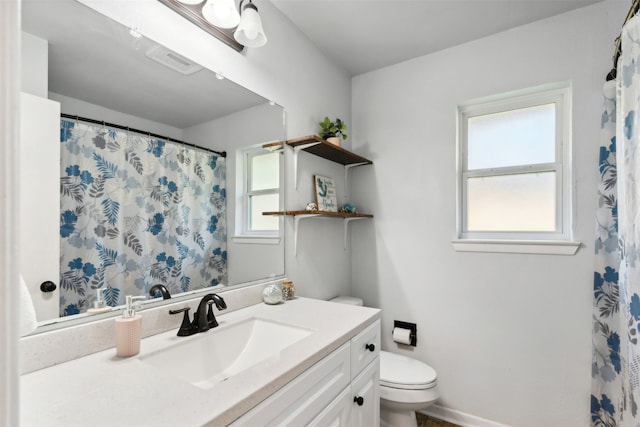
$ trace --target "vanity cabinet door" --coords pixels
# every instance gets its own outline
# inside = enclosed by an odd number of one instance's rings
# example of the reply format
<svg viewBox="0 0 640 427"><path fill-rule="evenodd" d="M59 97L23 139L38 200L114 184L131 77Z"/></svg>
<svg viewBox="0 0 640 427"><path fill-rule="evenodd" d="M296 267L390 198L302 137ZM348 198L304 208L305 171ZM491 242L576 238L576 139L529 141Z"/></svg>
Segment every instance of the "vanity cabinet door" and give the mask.
<svg viewBox="0 0 640 427"><path fill-rule="evenodd" d="M380 411L379 407L380 403L379 382L380 369L379 366L379 357L376 357L362 372L357 378L352 381L351 388L351 413L349 426L358 427L378 426L380 418Z"/></svg>
<svg viewBox="0 0 640 427"><path fill-rule="evenodd" d="M375 322L366 328L353 338L351 340L351 379L353 379L370 363L378 356L380 349L380 344L381 340L380 335L380 320L376 320Z"/></svg>
<svg viewBox="0 0 640 427"><path fill-rule="evenodd" d="M327 407L342 390L349 388L349 364L350 358L349 343L347 343L314 365L233 423L233 427L242 426L252 427L259 426L300 426L307 425Z"/></svg>
<svg viewBox="0 0 640 427"><path fill-rule="evenodd" d="M337 427L351 427L351 413L353 402L353 398L351 388L347 386L339 396L316 417L307 427L322 427L326 426Z"/></svg>

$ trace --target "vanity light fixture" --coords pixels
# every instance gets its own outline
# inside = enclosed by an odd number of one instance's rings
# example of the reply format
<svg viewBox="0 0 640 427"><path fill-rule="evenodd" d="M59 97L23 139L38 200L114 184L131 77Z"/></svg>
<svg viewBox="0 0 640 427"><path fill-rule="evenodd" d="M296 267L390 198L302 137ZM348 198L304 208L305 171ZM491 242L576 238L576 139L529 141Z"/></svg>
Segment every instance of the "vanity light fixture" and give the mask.
<svg viewBox="0 0 640 427"><path fill-rule="evenodd" d="M242 7L245 0L241 0L240 5L242 12L240 22L234 34L234 39L241 44L248 47L260 47L265 45L267 41L263 28L261 19L259 15L257 7L253 4L251 0Z"/></svg>
<svg viewBox="0 0 640 427"><path fill-rule="evenodd" d="M236 9L236 0L157 0L231 47L240 52L245 47L260 47L266 44L267 40L258 10L252 0L240 0L238 7Z"/></svg>

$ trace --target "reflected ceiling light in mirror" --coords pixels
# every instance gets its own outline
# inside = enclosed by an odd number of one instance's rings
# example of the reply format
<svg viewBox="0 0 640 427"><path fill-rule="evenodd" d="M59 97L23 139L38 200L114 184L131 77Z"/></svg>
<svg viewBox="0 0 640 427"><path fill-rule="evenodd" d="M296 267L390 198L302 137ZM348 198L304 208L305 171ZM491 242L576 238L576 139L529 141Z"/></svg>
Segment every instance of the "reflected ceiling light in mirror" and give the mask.
<svg viewBox="0 0 640 427"><path fill-rule="evenodd" d="M239 12L236 8L234 0L207 0L207 1L202 8L202 15L206 20L217 27L227 29L236 27L240 22L240 16Z"/></svg>
<svg viewBox="0 0 640 427"><path fill-rule="evenodd" d="M137 27L132 26L132 27L129 28L129 33L131 37L138 39L142 37L142 35Z"/></svg>
<svg viewBox="0 0 640 427"><path fill-rule="evenodd" d="M262 22L257 7L253 4L251 0L246 4L242 6L245 0L241 0L240 7L242 11L240 23L234 34L234 39L241 44L248 47L260 47L266 45L267 39L263 29Z"/></svg>

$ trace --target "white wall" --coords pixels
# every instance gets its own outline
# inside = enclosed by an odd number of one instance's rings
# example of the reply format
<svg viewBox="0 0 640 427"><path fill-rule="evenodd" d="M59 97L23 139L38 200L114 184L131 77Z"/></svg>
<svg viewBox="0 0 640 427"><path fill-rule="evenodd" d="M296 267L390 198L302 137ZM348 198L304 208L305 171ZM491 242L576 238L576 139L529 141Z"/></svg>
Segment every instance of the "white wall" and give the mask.
<svg viewBox="0 0 640 427"><path fill-rule="evenodd" d="M48 44L46 40L27 33L22 32L21 59L21 91L43 98L47 98L48 88Z"/></svg>
<svg viewBox="0 0 640 427"><path fill-rule="evenodd" d="M56 101L61 104L61 112L64 113L97 120L103 120L106 122L141 130L172 138L179 140L183 140L183 130L172 126L128 114L106 108L99 105L90 103L53 92L49 92L48 98Z"/></svg>
<svg viewBox="0 0 640 427"><path fill-rule="evenodd" d="M442 406L514 426L583 426L589 424L594 218L596 203L597 162L602 83L611 66L613 43L629 5L621 1L608 1L353 78L352 114L354 150L374 161L374 166L355 170L353 194L360 194L359 204L375 214L373 221L355 223L352 238L352 291L369 305L382 307L383 347L417 357L437 369ZM450 242L455 236L455 184L456 104L474 98L569 79L573 85L573 116L574 176L577 205L575 237L584 244L575 256L457 253ZM400 348L389 339L394 318L418 324L418 347L410 349Z"/></svg>
<svg viewBox="0 0 640 427"><path fill-rule="evenodd" d="M335 66L286 18L268 1L256 0L269 41L266 46L238 53L179 16L155 0L138 0L134 2L118 2L103 0L78 0L127 26L135 26L147 37L214 71L285 107L287 139L317 133L318 123L326 115L343 118L350 124L351 98L351 81L347 72ZM351 264L348 253L342 250L342 222L332 221L324 227L315 227L305 234L298 256L287 249L285 263L286 274L294 280L299 294L319 298L326 298L349 292ZM292 171L286 173L285 203L286 209L299 209L313 199L310 184L293 190ZM311 181L309 174L322 173L340 176L342 169L317 159L309 159L301 166L309 171L304 179ZM286 248L293 247L293 219L288 217L285 221ZM287 168L292 163L287 160Z"/></svg>

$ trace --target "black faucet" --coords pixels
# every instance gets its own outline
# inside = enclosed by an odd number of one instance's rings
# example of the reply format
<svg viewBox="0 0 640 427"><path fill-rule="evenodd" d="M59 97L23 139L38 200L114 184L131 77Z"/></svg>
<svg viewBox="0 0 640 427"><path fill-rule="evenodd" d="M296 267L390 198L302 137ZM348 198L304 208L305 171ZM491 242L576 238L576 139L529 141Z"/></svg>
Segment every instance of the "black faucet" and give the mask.
<svg viewBox="0 0 640 427"><path fill-rule="evenodd" d="M194 323L197 327L199 332L205 332L212 328L218 327L218 323L213 312L212 305L215 304L218 310L223 310L227 308L226 304L223 298L216 294L211 293L206 295L202 298L194 315Z"/></svg>
<svg viewBox="0 0 640 427"><path fill-rule="evenodd" d="M190 321L189 316L190 307L186 307L176 310L170 310L169 313L173 315L182 312L184 312L183 320L177 334L179 336L189 336L201 332L205 332L218 326L218 324L213 312L212 305L215 304L218 310L223 310L227 308L226 304L223 298L216 294L206 294L200 301L196 313L194 314L193 321Z"/></svg>
<svg viewBox="0 0 640 427"><path fill-rule="evenodd" d="M151 287L149 291L149 295L154 299L159 291L162 296L163 300L170 299L171 297L170 293L164 285L160 284L156 284Z"/></svg>
<svg viewBox="0 0 640 427"><path fill-rule="evenodd" d="M189 336L198 333L197 326L194 325L195 322L191 322L189 317L189 313L190 307L186 307L176 310L169 310L169 314L174 315L184 311L183 320L179 329L176 336Z"/></svg>

